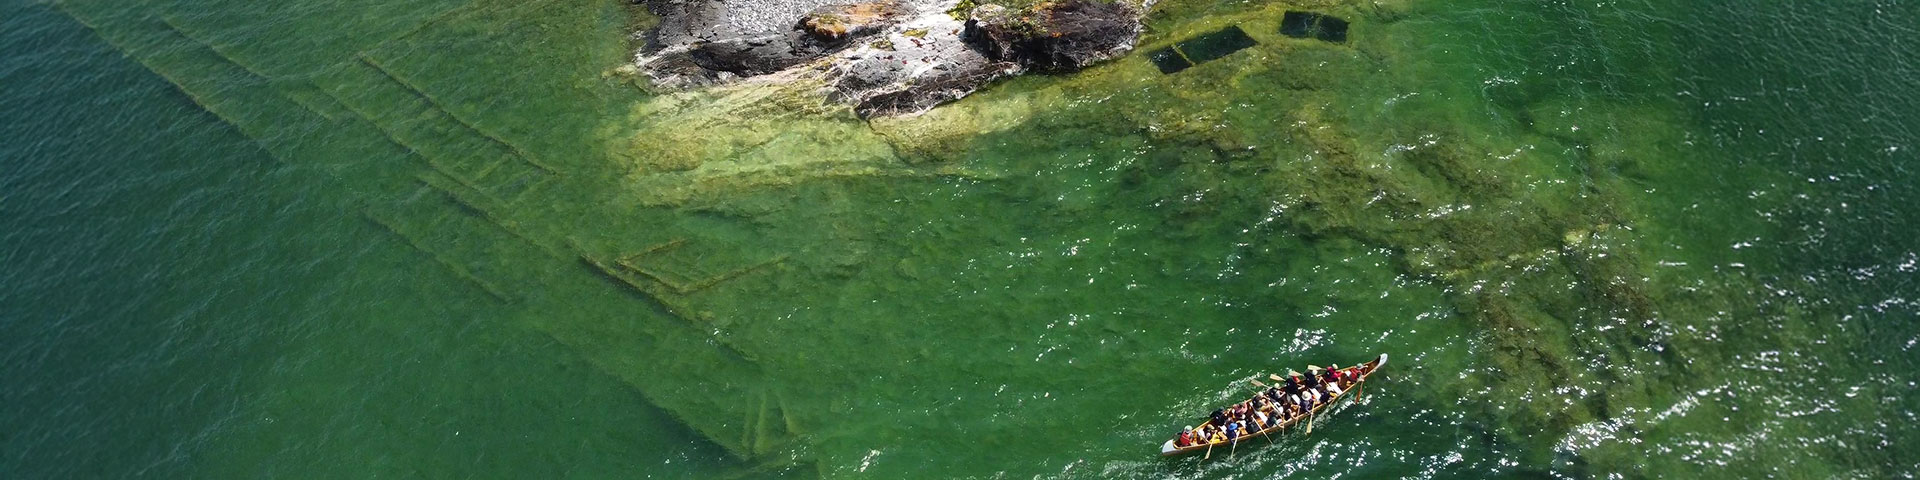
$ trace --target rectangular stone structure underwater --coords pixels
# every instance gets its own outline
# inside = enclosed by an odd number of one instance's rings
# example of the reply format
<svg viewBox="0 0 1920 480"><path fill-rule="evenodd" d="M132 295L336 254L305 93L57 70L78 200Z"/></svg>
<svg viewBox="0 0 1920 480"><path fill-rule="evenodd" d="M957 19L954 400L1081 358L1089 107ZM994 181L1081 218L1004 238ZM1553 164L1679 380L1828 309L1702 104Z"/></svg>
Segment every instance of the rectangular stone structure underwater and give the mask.
<svg viewBox="0 0 1920 480"><path fill-rule="evenodd" d="M1193 66L1193 63L1189 61L1172 47L1170 46L1155 51L1149 54L1150 61L1158 68L1161 73L1168 74L1177 73Z"/></svg>
<svg viewBox="0 0 1920 480"><path fill-rule="evenodd" d="M1218 31L1198 36L1179 43L1176 46L1188 59L1196 64L1218 59L1237 51L1257 45L1258 43L1237 26L1230 26Z"/></svg>
<svg viewBox="0 0 1920 480"><path fill-rule="evenodd" d="M1295 38L1313 38L1334 43L1342 43L1346 41L1349 22L1340 18L1313 12L1287 11L1284 15L1280 31L1284 35Z"/></svg>
<svg viewBox="0 0 1920 480"><path fill-rule="evenodd" d="M1198 64L1224 57L1234 52L1259 44L1237 26L1230 26L1217 31L1200 35L1150 53L1150 59L1163 74L1177 73Z"/></svg>

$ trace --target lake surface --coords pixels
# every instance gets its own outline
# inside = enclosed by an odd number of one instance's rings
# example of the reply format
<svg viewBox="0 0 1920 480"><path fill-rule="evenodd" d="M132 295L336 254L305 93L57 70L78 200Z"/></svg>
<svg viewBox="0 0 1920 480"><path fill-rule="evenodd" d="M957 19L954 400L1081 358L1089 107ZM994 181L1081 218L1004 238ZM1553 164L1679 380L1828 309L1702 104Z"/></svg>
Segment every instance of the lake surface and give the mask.
<svg viewBox="0 0 1920 480"><path fill-rule="evenodd" d="M1160 1L1134 54L1073 75L1018 77L916 118L862 121L796 86L653 93L619 70L648 16L621 1L6 1L0 149L0 478L460 477L1673 478L1910 478L1920 471L1920 354L1920 50L1920 6L1910 2L1381 1L1368 3ZM1214 408L1252 393L1248 380L1310 364L1355 363L1392 354L1361 400L1303 431L1193 459L1158 459L1159 443ZM1173 74L1161 74L1147 53L1232 26L1257 44ZM1321 11L1353 22L1344 43L1281 35L1286 10Z"/></svg>

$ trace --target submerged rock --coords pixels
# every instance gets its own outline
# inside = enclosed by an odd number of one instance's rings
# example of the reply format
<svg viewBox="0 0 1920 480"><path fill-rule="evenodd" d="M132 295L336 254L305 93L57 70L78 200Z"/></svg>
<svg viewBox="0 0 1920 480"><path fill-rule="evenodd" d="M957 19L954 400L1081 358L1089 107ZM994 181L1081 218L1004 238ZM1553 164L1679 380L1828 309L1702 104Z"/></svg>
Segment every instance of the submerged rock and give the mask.
<svg viewBox="0 0 1920 480"><path fill-rule="evenodd" d="M887 0L853 3L831 0L645 0L641 2L663 19L657 28L643 34L647 40L635 63L660 88L704 86L754 77L777 83L807 78L825 82L830 98L852 105L863 117L914 114L967 95L994 80L1028 71L1069 72L1127 52L1141 31L1141 7L1134 3L1085 0L1046 1L1018 10L988 4L967 12L959 0Z"/></svg>

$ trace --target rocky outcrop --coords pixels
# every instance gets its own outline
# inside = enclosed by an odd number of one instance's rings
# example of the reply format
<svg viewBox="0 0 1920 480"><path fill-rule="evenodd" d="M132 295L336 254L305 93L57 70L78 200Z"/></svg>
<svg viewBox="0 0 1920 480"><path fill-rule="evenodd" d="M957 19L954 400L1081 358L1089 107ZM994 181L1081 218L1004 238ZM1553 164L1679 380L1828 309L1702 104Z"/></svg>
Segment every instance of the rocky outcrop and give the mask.
<svg viewBox="0 0 1920 480"><path fill-rule="evenodd" d="M967 24L967 38L996 60L1015 62L1037 71L1050 72L1068 72L1128 52L1140 32L1139 13L1127 3L1087 0L1058 0L1043 2L1026 9L1010 9L996 5L985 5L977 8Z"/></svg>
<svg viewBox="0 0 1920 480"><path fill-rule="evenodd" d="M831 86L830 98L853 105L857 113L865 117L918 113L964 96L993 80L1020 73L1024 69L1016 63L996 61L964 41L966 24L941 9L927 7L914 17L904 20L898 28L836 54L826 61L824 73Z"/></svg>
<svg viewBox="0 0 1920 480"><path fill-rule="evenodd" d="M647 44L637 59L639 68L663 88L699 86L757 77L777 81L806 78L818 79L829 86L828 97L852 105L862 117L913 114L965 96L996 79L1029 71L1069 72L1129 51L1142 28L1139 19L1143 6L1126 0L1052 0L1014 10L990 4L967 10L956 0L888 0L848 3L844 0L642 0L663 20L657 28L645 33Z"/></svg>
<svg viewBox="0 0 1920 480"><path fill-rule="evenodd" d="M831 42L876 32L885 27L889 21L897 17L900 7L898 2L889 0L853 4L835 5L819 7L805 15L801 21L801 27L818 40Z"/></svg>
<svg viewBox="0 0 1920 480"><path fill-rule="evenodd" d="M846 3L846 0L640 0L641 4L661 18L659 26L641 34L645 42L638 59L639 66L660 86L671 87L699 86L780 71L821 57L846 45L845 39L822 39L810 34L800 27L803 18L817 9Z"/></svg>

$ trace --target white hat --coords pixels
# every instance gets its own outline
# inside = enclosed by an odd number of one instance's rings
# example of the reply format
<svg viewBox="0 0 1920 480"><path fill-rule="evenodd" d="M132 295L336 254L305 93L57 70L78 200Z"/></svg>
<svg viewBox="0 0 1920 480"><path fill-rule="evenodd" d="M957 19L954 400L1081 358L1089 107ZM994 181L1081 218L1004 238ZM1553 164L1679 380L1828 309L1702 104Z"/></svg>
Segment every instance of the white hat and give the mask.
<svg viewBox="0 0 1920 480"><path fill-rule="evenodd" d="M1189 432L1193 430L1193 427L1191 426L1186 426L1183 431Z"/></svg>

